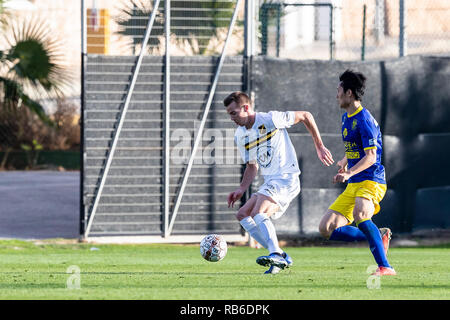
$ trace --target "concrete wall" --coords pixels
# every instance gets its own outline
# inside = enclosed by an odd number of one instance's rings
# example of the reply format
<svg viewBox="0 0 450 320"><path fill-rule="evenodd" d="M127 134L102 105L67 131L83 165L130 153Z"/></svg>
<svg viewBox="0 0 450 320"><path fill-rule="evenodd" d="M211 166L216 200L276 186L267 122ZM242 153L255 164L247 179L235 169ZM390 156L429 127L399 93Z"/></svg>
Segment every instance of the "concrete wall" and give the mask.
<svg viewBox="0 0 450 320"><path fill-rule="evenodd" d="M301 61L261 57L254 59L253 87L256 93L255 104L258 111L281 110L308 110L314 115L325 144L331 151L336 161L345 156L340 134L342 112L339 108L335 99L339 75L348 68L363 72L367 77L367 88L362 104L369 109L380 125L384 139L384 163L386 170L389 190L381 204L381 213L373 219L381 226L388 226L398 232L405 232L424 227L448 227L450 222L450 190L450 160L450 94L446 87L450 80L450 58L441 58L412 56L407 58L377 62ZM298 125L288 130L296 148L301 169L302 192L283 217L276 222L277 230L284 234L315 233L321 217L345 186L332 184L332 178L336 173L336 167L325 167L317 158L312 140L303 125Z"/></svg>

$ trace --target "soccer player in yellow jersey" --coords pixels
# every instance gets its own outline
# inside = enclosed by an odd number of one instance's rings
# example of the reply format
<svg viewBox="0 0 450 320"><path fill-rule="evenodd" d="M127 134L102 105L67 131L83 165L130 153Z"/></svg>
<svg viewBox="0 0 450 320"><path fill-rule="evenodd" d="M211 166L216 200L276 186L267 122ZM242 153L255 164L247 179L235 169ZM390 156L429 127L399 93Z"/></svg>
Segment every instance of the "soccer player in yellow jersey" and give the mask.
<svg viewBox="0 0 450 320"><path fill-rule="evenodd" d="M380 129L377 122L367 109L361 105L361 99L364 93L366 78L362 73L346 70L339 78L340 82L337 89L337 100L340 107L346 111L342 118L342 136L346 152L344 158L337 162L339 168L338 173L333 179L335 183L343 183L348 182L346 189L329 208L320 223L319 230L322 235L331 240L346 241L350 242L368 240L371 251L378 265L375 275L396 275L395 271L390 265L386 257L391 231L387 228L379 229L371 220L372 216L380 211L379 203L384 197L386 190L385 172L384 167L381 163L382 149L382 142ZM357 228L349 225L355 220Z"/></svg>

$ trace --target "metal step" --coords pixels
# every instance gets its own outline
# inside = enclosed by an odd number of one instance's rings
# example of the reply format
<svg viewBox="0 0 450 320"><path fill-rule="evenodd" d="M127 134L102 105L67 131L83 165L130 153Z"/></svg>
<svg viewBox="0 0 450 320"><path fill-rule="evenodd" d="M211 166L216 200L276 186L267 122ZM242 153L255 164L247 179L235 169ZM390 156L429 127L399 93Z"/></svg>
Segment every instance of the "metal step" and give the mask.
<svg viewBox="0 0 450 320"><path fill-rule="evenodd" d="M214 183L215 186L228 185L235 185L236 189L240 183L240 176L235 174L225 175L215 175L207 174L205 175L195 175L189 177L187 188L190 186L203 186L207 187ZM163 178L160 176L148 176L143 175L137 176L115 175L117 176L108 176L106 180L106 185L121 185L125 186L142 185L154 185L156 188L162 185ZM90 176L85 174L84 179L85 191L93 185L97 185L99 179L98 175ZM171 187L178 187L182 176L170 176L170 183Z"/></svg>

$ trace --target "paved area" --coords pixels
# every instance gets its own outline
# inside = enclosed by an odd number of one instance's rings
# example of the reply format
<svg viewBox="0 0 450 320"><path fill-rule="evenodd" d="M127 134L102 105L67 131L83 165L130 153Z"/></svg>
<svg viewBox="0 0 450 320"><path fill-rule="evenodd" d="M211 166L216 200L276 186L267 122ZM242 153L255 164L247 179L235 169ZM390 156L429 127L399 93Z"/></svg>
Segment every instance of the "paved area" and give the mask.
<svg viewBox="0 0 450 320"><path fill-rule="evenodd" d="M31 239L67 238L79 238L79 194L80 172L32 171L9 171L0 173L0 238Z"/></svg>

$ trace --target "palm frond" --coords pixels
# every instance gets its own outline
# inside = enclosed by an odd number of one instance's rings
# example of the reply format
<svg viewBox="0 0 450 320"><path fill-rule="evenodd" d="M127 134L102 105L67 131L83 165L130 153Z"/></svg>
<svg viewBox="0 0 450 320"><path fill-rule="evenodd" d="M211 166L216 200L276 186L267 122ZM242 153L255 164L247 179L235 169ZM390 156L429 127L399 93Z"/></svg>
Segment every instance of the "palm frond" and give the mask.
<svg viewBox="0 0 450 320"><path fill-rule="evenodd" d="M153 10L153 5L152 1L134 0L122 0L118 8L119 14L114 19L119 27L118 34L130 37L130 41L128 44L136 49L137 45L142 43L149 18ZM163 17L161 12L158 12L154 25L159 27L163 26ZM154 46L159 44L159 40L154 38L149 38L149 46ZM162 31L158 29L153 29L152 34L154 36L163 35Z"/></svg>
<svg viewBox="0 0 450 320"><path fill-rule="evenodd" d="M11 15L9 11L4 7L5 0L0 0L0 30L5 29L8 25L8 19L9 19Z"/></svg>
<svg viewBox="0 0 450 320"><path fill-rule="evenodd" d="M37 115L43 122L50 126L55 126L54 122L48 117L43 106L38 102L34 100L25 93L21 85L13 80L0 76L0 84L3 90L2 94L3 96L3 107L8 108L16 108L22 105L26 107L31 111Z"/></svg>
<svg viewBox="0 0 450 320"><path fill-rule="evenodd" d="M11 32L7 35L5 35L5 39L10 48L4 52L4 57L8 62L8 77L15 81L22 84L25 88L38 89L51 95L62 96L63 87L69 85L72 80L67 70L64 66L62 58L64 56L61 42L54 37L46 23L36 16L28 20L18 21L13 21L10 25Z"/></svg>

